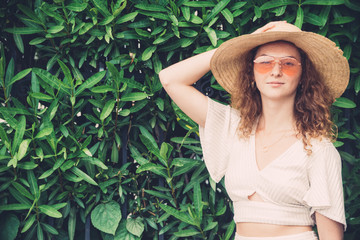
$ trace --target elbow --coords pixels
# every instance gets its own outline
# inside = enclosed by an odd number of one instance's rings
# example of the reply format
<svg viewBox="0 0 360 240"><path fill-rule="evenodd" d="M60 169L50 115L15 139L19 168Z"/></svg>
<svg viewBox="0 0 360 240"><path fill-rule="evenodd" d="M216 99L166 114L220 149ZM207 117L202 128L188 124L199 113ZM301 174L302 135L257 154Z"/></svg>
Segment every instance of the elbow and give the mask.
<svg viewBox="0 0 360 240"><path fill-rule="evenodd" d="M169 79L166 75L166 71L164 69L159 72L159 77L160 81L164 88L169 85Z"/></svg>

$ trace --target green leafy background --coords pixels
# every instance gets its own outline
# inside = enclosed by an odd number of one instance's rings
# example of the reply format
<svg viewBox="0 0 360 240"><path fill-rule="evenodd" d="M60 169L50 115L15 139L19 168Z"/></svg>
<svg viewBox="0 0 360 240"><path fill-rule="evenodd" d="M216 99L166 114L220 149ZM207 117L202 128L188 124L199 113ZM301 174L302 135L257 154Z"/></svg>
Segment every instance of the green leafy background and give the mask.
<svg viewBox="0 0 360 240"><path fill-rule="evenodd" d="M359 169L360 131L359 121L360 61L359 41L360 3L354 0L274 0L232 1L202 0L198 1L180 0L57 0L43 1L7 0L1 2L0 13L0 119L0 239L107 239L231 239L235 226L232 220L232 204L226 193L223 182L216 184L211 180L203 163L197 125L181 112L171 101L162 89L157 75L161 69L190 56L215 48L230 38L251 32L270 21L286 20L307 31L313 31L332 39L343 51L351 66L350 82L344 95L333 104L332 113L339 130L337 146L343 160L343 180L348 228L344 239L360 239L360 210L359 199L360 189ZM215 91L214 97L227 103L229 97L208 73L206 93Z"/></svg>

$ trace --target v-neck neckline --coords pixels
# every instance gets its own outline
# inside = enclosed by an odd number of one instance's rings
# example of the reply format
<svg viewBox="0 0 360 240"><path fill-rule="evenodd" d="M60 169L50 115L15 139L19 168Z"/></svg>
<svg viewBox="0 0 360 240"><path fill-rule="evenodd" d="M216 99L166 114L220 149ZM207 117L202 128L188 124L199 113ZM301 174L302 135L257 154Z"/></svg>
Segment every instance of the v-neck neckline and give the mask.
<svg viewBox="0 0 360 240"><path fill-rule="evenodd" d="M260 170L258 165L256 153L256 149L255 142L256 138L255 135L255 131L250 137L251 150L252 154L252 158L254 165L255 168L258 173L261 173L268 168L275 164L275 162L276 162L283 158L284 156L285 155L301 141L302 140L298 139L292 144L284 151L279 155L276 157L271 161L265 167Z"/></svg>

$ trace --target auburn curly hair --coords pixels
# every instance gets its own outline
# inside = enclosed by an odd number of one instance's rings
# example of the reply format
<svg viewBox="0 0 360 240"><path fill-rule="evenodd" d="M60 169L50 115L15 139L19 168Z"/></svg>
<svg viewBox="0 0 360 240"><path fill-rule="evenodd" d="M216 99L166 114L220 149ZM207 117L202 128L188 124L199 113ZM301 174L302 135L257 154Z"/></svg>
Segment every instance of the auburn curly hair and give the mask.
<svg viewBox="0 0 360 240"><path fill-rule="evenodd" d="M302 76L296 94L294 107L295 121L297 136L302 138L303 143L308 155L312 153L310 140L316 138L320 139L324 137L334 141L336 138L336 126L331 120L330 107L334 99L328 94L323 94L329 92L327 86L322 82L319 74L316 70L304 51L298 48L293 43L287 42L296 47L300 53L301 57L302 71ZM245 59L248 65L241 74L242 80L238 82L238 87L231 96L231 106L240 111L241 119L238 128L238 133L240 138L248 138L253 130L254 124L262 112L262 106L260 92L254 85L253 60L260 45L258 47L249 52Z"/></svg>

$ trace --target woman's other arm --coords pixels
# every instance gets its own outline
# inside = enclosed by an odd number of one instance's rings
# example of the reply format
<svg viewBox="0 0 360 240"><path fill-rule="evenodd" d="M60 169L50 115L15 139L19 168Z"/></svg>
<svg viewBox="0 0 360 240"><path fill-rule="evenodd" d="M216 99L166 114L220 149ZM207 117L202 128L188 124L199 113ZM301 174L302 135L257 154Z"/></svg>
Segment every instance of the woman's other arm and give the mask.
<svg viewBox="0 0 360 240"><path fill-rule="evenodd" d="M192 85L210 70L210 60L216 49L208 51L184 60L168 67L160 72L159 75L160 80L165 90L175 103L192 119L201 126L204 127L207 113L207 97L193 87Z"/></svg>
<svg viewBox="0 0 360 240"><path fill-rule="evenodd" d="M325 216L315 211L316 223L320 240L342 240L343 238L343 233L344 229L342 224L332 220Z"/></svg>

